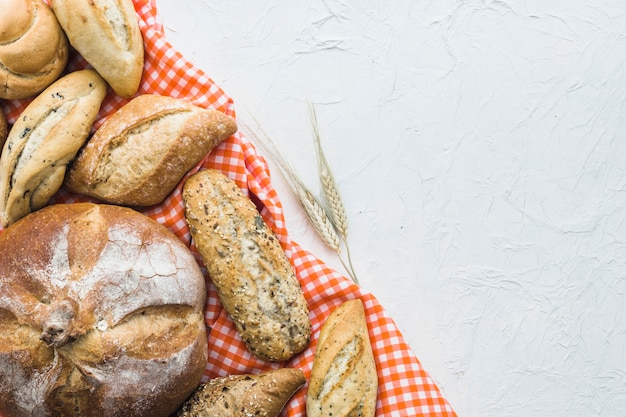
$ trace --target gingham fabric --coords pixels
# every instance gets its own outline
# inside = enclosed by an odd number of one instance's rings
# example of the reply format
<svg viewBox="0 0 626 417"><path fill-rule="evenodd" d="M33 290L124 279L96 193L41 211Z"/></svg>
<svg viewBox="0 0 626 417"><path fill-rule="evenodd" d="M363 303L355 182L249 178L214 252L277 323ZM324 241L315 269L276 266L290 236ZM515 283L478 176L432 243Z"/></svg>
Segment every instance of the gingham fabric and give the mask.
<svg viewBox="0 0 626 417"><path fill-rule="evenodd" d="M347 299L360 298L363 302L378 373L379 386L376 416L457 416L409 347L392 319L373 295L365 292L347 278L330 268L290 239L285 225L281 202L272 184L266 161L256 152L254 147L241 133L237 133L204 158L187 176L204 168L219 169L232 178L255 203L264 219L275 232L295 269L309 306L312 325L312 340L307 349L285 363L270 363L255 358L247 351L230 318L221 305L214 287L204 269L208 287L205 317L209 332L208 340L209 356L205 371L205 379L233 374L256 373L285 366L299 368L309 378L318 336L322 325L332 310ZM188 61L166 41L154 0L135 0L146 51L144 74L139 93L161 94L185 99L199 106L217 109L235 118L235 103L204 72ZM176 190L160 205L142 211L166 226L189 246L202 266L202 262L193 245L185 219L181 193L183 180ZM281 416L305 416L306 386L297 392L282 412ZM110 92L105 100L93 130L127 101ZM11 125L27 105L27 101L2 102L3 109ZM53 198L49 204L85 201L97 201L71 194L62 189ZM89 66L81 57L73 51L66 71L71 71Z"/></svg>

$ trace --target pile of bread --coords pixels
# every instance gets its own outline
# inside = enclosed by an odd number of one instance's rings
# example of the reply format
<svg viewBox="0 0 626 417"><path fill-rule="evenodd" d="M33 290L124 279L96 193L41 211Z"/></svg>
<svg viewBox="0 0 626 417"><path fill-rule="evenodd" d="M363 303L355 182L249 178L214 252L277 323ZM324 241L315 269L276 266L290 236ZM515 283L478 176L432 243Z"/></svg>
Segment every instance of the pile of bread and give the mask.
<svg viewBox="0 0 626 417"><path fill-rule="evenodd" d="M0 417L41 416L277 416L292 396L307 383L304 370L286 368L254 374L234 375L201 382L208 356L207 329L204 317L207 290L204 275L190 248L168 229L135 209L163 203L194 165L237 130L236 122L225 114L170 97L138 93L144 70L144 43L132 0L30 0L0 0L0 99L29 101L11 127L0 111L0 243ZM182 191L185 217L195 246L224 307L250 353L263 361L283 363L313 345L307 301L283 248L250 199L221 171L203 169L185 179ZM306 389L306 407L308 416L375 416L377 377L363 305L357 298L338 305L327 318L320 331ZM95 129L94 122L109 91L129 100ZM61 187L98 201L69 204L49 204ZM89 63L89 69L66 72L66 64L72 47Z"/></svg>

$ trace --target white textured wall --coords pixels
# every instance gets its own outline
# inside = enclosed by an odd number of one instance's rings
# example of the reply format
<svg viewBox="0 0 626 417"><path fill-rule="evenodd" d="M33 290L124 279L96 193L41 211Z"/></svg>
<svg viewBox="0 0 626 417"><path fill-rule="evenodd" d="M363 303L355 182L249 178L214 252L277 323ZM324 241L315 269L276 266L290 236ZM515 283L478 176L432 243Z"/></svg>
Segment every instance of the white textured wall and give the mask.
<svg viewBox="0 0 626 417"><path fill-rule="evenodd" d="M475 0L385 1L309 0L303 1L157 0L169 40L231 95L239 108L253 112L312 188L317 189L316 169L306 99L316 103L324 147L342 191L349 218L353 258L362 286L380 299L459 416L586 416L624 416L626 405L626 2L605 0L503 1ZM336 257L320 244L275 170L275 183L286 207L287 224L293 239L339 270Z"/></svg>

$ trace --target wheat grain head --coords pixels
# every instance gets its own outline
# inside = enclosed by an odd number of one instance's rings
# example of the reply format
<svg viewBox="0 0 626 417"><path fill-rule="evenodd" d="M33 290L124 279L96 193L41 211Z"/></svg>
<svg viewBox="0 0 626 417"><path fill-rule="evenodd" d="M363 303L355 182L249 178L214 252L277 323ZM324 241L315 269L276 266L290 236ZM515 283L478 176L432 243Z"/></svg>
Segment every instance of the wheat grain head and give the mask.
<svg viewBox="0 0 626 417"><path fill-rule="evenodd" d="M309 103L309 108L315 143L322 196L322 201L325 205L328 213L337 231L343 240L347 240L348 232L348 222L344 204L343 204L339 190L322 147L316 113L313 104Z"/></svg>

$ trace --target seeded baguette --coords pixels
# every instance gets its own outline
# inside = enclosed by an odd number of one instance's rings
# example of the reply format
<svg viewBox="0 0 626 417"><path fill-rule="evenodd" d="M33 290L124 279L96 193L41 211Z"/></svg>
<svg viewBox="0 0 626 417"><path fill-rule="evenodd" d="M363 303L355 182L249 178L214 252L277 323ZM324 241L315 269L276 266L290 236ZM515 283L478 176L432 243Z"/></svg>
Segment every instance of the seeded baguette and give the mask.
<svg viewBox="0 0 626 417"><path fill-rule="evenodd" d="M12 127L3 148L0 158L0 222L6 227L28 214L43 207L62 185L67 166L87 139L106 93L106 84L96 71L89 69L70 73L54 82L30 103Z"/></svg>
<svg viewBox="0 0 626 417"><path fill-rule="evenodd" d="M189 177L184 184L182 196L185 207L185 214L193 240L206 266L211 279L217 289L218 295L225 309L231 316L237 329L250 352L260 359L272 361L285 361L301 351L308 345L310 338L310 324L307 304L292 267L278 240L263 220L252 201L243 194L236 183L217 170L203 170Z"/></svg>
<svg viewBox="0 0 626 417"><path fill-rule="evenodd" d="M345 302L335 309L326 320L320 332L310 378L306 403L307 417L351 416L370 417L375 416L378 383L376 369L366 323L363 305L359 298Z"/></svg>
<svg viewBox="0 0 626 417"><path fill-rule="evenodd" d="M290 368L282 368L259 374L231 375L227 377L212 379L200 385L185 402L179 410L175 417L205 417L209 416L232 417L252 416L261 417L274 417L278 416L288 401L299 388L306 382L302 370Z"/></svg>

